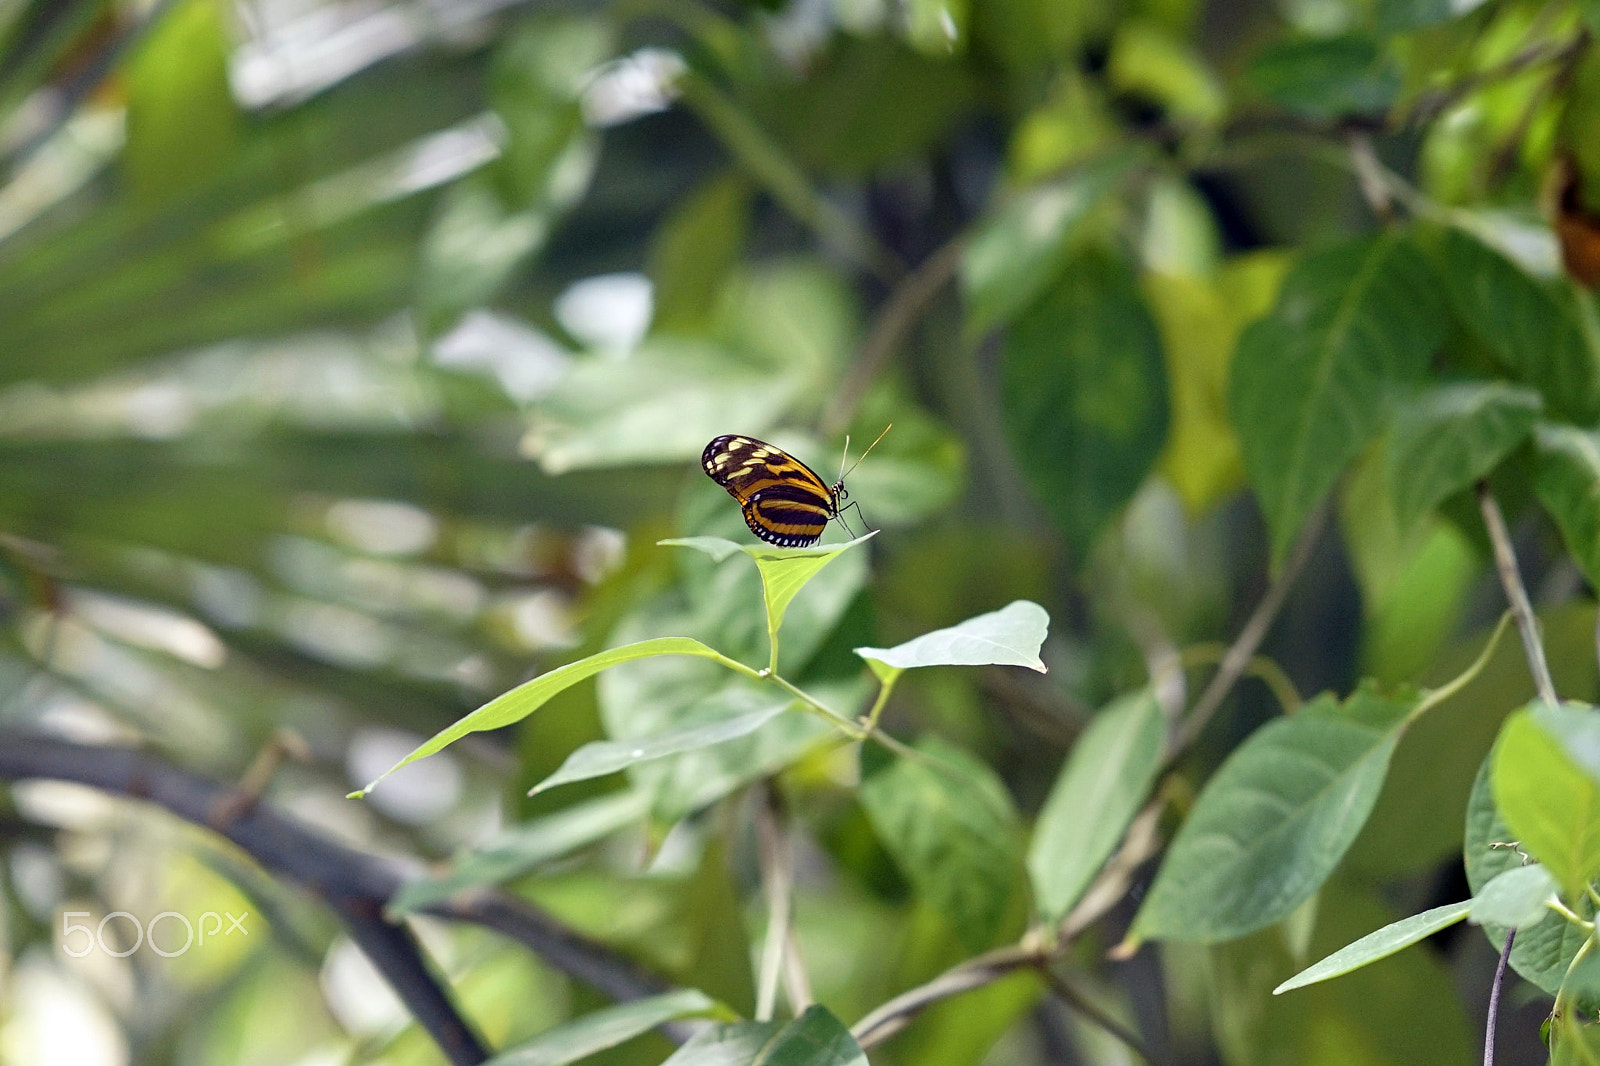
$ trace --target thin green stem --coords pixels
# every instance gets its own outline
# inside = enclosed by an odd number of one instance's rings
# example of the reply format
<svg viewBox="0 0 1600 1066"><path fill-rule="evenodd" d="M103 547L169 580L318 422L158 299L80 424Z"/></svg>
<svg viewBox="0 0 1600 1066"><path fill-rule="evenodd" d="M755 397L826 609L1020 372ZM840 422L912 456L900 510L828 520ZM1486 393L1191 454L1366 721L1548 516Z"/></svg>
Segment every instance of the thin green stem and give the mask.
<svg viewBox="0 0 1600 1066"><path fill-rule="evenodd" d="M1546 905L1560 915L1569 922L1581 928L1591 932L1594 930L1594 923L1583 918L1562 903L1557 899L1553 898L1546 901Z"/></svg>
<svg viewBox="0 0 1600 1066"><path fill-rule="evenodd" d="M870 735L875 732L882 712L894 687L899 675L897 673L887 680L880 679L880 688L874 703L866 716L865 727L866 732Z"/></svg>
<svg viewBox="0 0 1600 1066"><path fill-rule="evenodd" d="M1501 616L1483 649L1473 663L1465 670L1450 681L1436 689L1430 690L1411 713L1410 718L1414 719L1426 711L1452 697L1477 677L1490 659L1507 627L1514 619L1514 613L1508 609Z"/></svg>
<svg viewBox="0 0 1600 1066"><path fill-rule="evenodd" d="M862 739L865 735L861 727L844 716L832 710L812 696L770 670L758 670L720 653L716 653L711 657L715 661L741 675L757 682L772 683L784 689L797 698L807 710L818 715L843 730L853 739Z"/></svg>

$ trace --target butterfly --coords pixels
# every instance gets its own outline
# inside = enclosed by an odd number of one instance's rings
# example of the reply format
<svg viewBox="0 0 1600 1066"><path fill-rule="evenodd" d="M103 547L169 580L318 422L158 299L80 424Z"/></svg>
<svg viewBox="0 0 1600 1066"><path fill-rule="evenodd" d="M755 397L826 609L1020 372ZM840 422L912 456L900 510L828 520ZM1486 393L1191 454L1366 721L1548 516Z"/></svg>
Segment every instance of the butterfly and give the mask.
<svg viewBox="0 0 1600 1066"><path fill-rule="evenodd" d="M759 538L778 547L807 547L818 540L830 519L838 519L850 531L842 513L849 496L843 482L847 472L842 459L840 476L831 486L803 462L777 447L746 435L731 434L714 437L704 448L701 459L703 470L740 503L747 526Z"/></svg>

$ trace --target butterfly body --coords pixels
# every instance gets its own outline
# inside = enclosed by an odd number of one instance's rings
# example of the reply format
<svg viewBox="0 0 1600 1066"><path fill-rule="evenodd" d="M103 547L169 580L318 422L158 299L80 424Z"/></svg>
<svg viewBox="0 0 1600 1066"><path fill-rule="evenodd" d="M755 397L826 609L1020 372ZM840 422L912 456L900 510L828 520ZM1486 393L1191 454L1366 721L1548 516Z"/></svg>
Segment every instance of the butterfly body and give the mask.
<svg viewBox="0 0 1600 1066"><path fill-rule="evenodd" d="M705 472L739 502L748 527L759 538L778 547L806 547L818 541L829 520L839 518L842 502L848 498L842 478L831 486L808 466L776 446L744 435L730 434L711 439L702 453L702 465Z"/></svg>

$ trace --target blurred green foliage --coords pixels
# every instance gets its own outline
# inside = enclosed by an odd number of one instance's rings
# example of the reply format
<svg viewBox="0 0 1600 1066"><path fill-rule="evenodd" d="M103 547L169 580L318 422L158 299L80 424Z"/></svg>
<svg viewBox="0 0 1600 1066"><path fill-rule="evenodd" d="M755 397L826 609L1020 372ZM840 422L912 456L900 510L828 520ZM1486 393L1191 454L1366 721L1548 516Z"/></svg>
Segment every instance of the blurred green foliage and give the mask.
<svg viewBox="0 0 1600 1066"><path fill-rule="evenodd" d="M1600 18L1591 0L699 0L623 1L21 0L0 5L0 732L142 747L191 772L233 781L280 729L302 737L311 758L278 769L265 800L324 834L418 868L395 912L500 885L688 990L616 1008L548 960L475 927L412 916L431 959L486 1045L540 1062L657 1063L674 1054L661 1021L715 1017L672 1062L858 1063L911 1066L1131 1062L1121 1026L1158 1062L1240 1065L1465 1063L1473 1058L1505 910L1316 988L1269 994L1291 974L1390 921L1467 898L1527 857L1545 866L1576 921L1592 919L1600 826L1593 590L1600 571ZM45 780L16 782L0 805L0 1063L441 1063L444 1059L324 908L209 832L142 805ZM787 448L824 476L894 423L847 483L877 537L792 580L776 674L848 720L870 713L880 744L801 711L763 674L775 634L755 565L657 542L749 538L734 502L695 468L708 438L737 431ZM1594 996L1583 925L1549 915L1517 937L1500 1062L1545 1063L1538 1022L1552 1011L1556 1059L1590 1062L1595 1035L1572 1021ZM63 952L63 914L251 912L251 936L176 956ZM906 671L861 657L1020 600L1049 611L1045 677L942 648ZM1522 647L1488 640L1504 602L1476 492L1485 485L1507 516L1562 707L1519 711L1536 693ZM750 673L696 653L633 660L568 688L515 686L628 643L661 638L702 642ZM1009 960L926 1010L877 1025L876 1009L970 958ZM448 750L403 768L360 805L342 796L504 693ZM1293 584L1238 664L1224 654L1277 581ZM773 969L772 914L787 908L799 950ZM1104 957L1132 929L1152 939L1130 963ZM1218 662L1246 676L1207 704ZM773 838L793 867L775 883Z"/></svg>

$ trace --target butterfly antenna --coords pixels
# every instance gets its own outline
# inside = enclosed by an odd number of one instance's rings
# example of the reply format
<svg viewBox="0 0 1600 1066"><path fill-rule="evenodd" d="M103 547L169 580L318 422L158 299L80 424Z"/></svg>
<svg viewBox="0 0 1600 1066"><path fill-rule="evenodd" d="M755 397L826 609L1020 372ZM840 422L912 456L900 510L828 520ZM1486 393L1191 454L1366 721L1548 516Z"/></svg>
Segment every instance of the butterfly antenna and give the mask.
<svg viewBox="0 0 1600 1066"><path fill-rule="evenodd" d="M842 481L845 473L845 465L848 455L848 450L850 437L847 433L845 440L843 453L841 457L840 475L837 481Z"/></svg>
<svg viewBox="0 0 1600 1066"><path fill-rule="evenodd" d="M892 428L892 422L885 429L862 454L855 463L850 466L849 470L843 472L840 477L841 481L853 471L872 449Z"/></svg>

